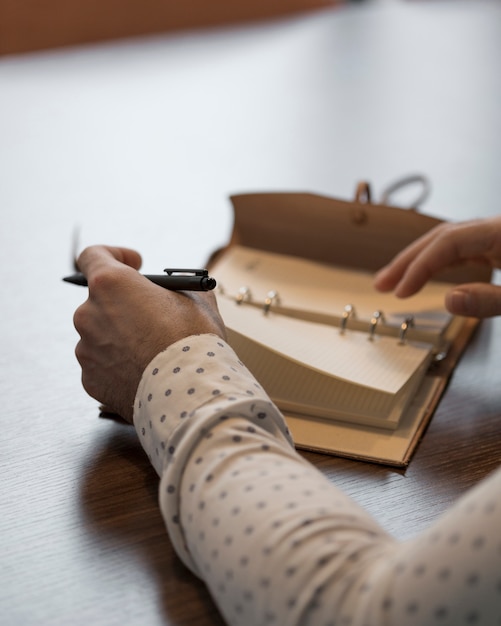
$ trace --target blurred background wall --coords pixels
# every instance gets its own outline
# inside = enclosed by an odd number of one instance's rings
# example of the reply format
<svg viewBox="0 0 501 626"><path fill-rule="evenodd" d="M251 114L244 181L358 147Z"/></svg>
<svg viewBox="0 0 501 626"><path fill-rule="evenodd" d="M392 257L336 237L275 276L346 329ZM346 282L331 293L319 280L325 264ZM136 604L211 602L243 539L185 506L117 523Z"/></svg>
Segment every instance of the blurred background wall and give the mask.
<svg viewBox="0 0 501 626"><path fill-rule="evenodd" d="M305 11L337 3L336 0L122 0L0 0L0 55L20 53L30 51L147 34L179 29L196 28L254 20L266 19L289 13Z"/></svg>

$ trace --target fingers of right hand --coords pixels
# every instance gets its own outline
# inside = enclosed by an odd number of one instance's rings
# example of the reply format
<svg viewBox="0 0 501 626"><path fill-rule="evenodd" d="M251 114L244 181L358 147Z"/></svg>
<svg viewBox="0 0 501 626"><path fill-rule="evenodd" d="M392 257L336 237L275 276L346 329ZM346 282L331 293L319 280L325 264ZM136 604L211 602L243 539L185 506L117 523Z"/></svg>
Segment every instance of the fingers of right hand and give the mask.
<svg viewBox="0 0 501 626"><path fill-rule="evenodd" d="M133 268L137 270L141 265L141 256L134 249L97 245L86 248L80 255L77 261L77 264L81 272L88 278L95 271L101 268L116 265L117 262Z"/></svg>
<svg viewBox="0 0 501 626"><path fill-rule="evenodd" d="M395 288L402 279L411 263L420 253L424 249L438 236L438 229L434 229L413 242L398 254L384 267L376 274L374 283L376 288L382 291L389 291Z"/></svg>
<svg viewBox="0 0 501 626"><path fill-rule="evenodd" d="M415 293L440 270L464 261L485 257L492 246L493 225L488 220L476 220L457 224L443 223L412 244L401 253L386 267L382 269L375 282L376 287L383 290L394 289L397 296L402 297L407 297Z"/></svg>
<svg viewBox="0 0 501 626"><path fill-rule="evenodd" d="M452 289L446 296L446 307L452 314L483 318L501 315L501 287L499 286L486 283L473 283L475 284L461 285Z"/></svg>
<svg viewBox="0 0 501 626"><path fill-rule="evenodd" d="M124 295L131 292L131 287L137 288L142 284L151 284L139 274L135 268L117 259L117 255L130 261L140 262L140 256L133 251L127 251L133 254L128 257L116 251L124 249L112 249L101 246L94 246L84 250L78 261L82 271L86 277L89 289L89 298L101 303L110 302L116 299L118 293Z"/></svg>

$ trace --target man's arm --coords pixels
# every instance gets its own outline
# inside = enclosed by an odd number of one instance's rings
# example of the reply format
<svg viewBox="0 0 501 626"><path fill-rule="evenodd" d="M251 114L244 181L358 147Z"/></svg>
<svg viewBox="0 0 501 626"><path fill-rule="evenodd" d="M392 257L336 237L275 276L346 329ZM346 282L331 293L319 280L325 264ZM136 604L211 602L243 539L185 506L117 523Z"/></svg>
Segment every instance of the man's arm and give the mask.
<svg viewBox="0 0 501 626"><path fill-rule="evenodd" d="M500 545L501 509L498 505L501 471L473 491L426 532L410 542L399 543L387 535L371 517L294 450L285 421L268 396L223 338L224 327L211 294L182 294L165 291L138 274L139 255L126 249L95 247L83 252L78 265L88 278L89 298L74 315L81 338L77 350L85 386L92 395L130 420L134 403L134 423L139 439L160 477L160 506L173 544L182 561L204 580L229 625L349 623L353 626L388 624L425 625L492 624L492 616L501 616L501 552Z"/></svg>

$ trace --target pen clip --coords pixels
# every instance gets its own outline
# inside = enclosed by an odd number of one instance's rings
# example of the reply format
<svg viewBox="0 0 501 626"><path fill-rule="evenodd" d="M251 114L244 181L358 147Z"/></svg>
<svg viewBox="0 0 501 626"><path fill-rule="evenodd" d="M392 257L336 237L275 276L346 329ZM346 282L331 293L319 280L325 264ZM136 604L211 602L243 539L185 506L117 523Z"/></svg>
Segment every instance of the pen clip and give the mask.
<svg viewBox="0 0 501 626"><path fill-rule="evenodd" d="M208 269L189 269L169 268L165 268L164 271L167 275L171 276L175 274L186 275L191 275L203 277L208 277Z"/></svg>

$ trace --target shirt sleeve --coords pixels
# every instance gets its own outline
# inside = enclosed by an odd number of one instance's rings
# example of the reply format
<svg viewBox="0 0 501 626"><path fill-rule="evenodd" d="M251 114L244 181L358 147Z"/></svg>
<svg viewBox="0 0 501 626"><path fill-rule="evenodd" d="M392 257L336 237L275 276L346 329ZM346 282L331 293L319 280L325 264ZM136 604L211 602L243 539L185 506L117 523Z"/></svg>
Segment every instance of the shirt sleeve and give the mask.
<svg viewBox="0 0 501 626"><path fill-rule="evenodd" d="M136 395L134 421L141 442L160 478L160 507L175 550L187 566L204 580L227 623L254 626L258 624L374 626L381 624L432 625L501 624L501 475L499 471L468 494L426 532L409 542L396 542L369 515L295 451L284 418L228 344L214 335L199 335L178 342L156 357L145 371Z"/></svg>

